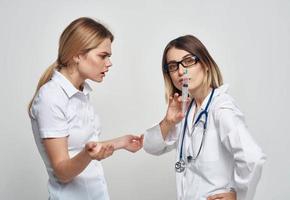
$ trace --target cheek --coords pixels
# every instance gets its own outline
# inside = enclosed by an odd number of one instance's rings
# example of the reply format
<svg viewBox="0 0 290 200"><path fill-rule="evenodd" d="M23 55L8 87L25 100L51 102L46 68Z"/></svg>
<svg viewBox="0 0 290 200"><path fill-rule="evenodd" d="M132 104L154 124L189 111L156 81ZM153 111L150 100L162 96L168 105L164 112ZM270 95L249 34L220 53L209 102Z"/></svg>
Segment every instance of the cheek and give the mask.
<svg viewBox="0 0 290 200"><path fill-rule="evenodd" d="M199 84L203 82L205 78L206 78L205 73L202 69L195 71L191 73L190 78L191 76L191 80L190 82L195 84Z"/></svg>
<svg viewBox="0 0 290 200"><path fill-rule="evenodd" d="M179 78L176 74L176 76L174 75L170 75L171 80L173 84L177 89L181 90L181 86L179 82Z"/></svg>
<svg viewBox="0 0 290 200"><path fill-rule="evenodd" d="M86 64L87 71L91 72L95 72L96 73L100 71L101 71L101 65L99 61L95 59L89 59Z"/></svg>

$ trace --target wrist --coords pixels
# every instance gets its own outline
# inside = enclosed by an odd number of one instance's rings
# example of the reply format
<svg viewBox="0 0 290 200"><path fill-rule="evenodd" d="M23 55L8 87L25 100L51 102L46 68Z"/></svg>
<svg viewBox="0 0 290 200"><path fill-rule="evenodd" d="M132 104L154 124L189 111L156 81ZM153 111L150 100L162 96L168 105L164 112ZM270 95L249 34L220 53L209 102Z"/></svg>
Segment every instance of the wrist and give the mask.
<svg viewBox="0 0 290 200"><path fill-rule="evenodd" d="M173 125L174 127L174 123L166 118L165 118L160 122L160 126L162 124L164 126L168 127L170 129Z"/></svg>
<svg viewBox="0 0 290 200"><path fill-rule="evenodd" d="M91 161L92 159L92 158L89 152L90 150L85 147L86 148L82 148L84 149L80 152L82 154L84 159L88 161Z"/></svg>
<svg viewBox="0 0 290 200"><path fill-rule="evenodd" d="M124 140L125 136L124 136L117 138L113 143L114 150L118 150L124 148L125 148L125 144Z"/></svg>

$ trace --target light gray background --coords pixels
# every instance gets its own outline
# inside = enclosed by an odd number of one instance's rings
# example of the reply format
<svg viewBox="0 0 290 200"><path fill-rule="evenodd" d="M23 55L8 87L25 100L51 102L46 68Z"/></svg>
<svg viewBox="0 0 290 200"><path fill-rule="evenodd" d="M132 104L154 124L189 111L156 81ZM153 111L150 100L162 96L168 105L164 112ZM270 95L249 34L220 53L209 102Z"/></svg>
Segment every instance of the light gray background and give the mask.
<svg viewBox="0 0 290 200"><path fill-rule="evenodd" d="M289 56L290 48L290 0L245 0L241 1L225 0L199 0L183 1L155 0L148 1L124 0L120 1L100 0L78 0L48 1L30 0L22 1L0 0L0 52L1 122L0 157L0 199L10 200L19 199L47 199L47 190L46 185L47 177L44 165L37 151L33 138L29 119L26 112L27 103L32 96L41 73L56 59L59 36L65 27L73 20L81 16L95 17L108 25L115 35L112 60L113 66L102 84L93 84L94 90L91 100L101 118L103 129L102 139L108 139L128 133L142 133L161 119L164 115L166 109L162 76L160 68L162 52L167 42L178 36L186 34L194 34L204 43L220 67L226 83L230 84L231 92L245 114L250 129L254 137L268 156L255 199L271 200L276 199L290 199L289 188L290 184L289 133L289 85L288 81L290 62ZM150 156L142 150L135 155L124 151L117 152L111 157L103 161L110 194L112 200L146 200L175 199L174 152L158 157Z"/></svg>

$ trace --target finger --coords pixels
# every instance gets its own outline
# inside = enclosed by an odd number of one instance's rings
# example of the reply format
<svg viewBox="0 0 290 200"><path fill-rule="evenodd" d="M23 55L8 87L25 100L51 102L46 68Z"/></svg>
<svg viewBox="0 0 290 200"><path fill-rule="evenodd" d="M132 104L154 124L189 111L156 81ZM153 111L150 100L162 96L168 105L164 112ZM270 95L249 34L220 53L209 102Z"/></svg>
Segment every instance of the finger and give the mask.
<svg viewBox="0 0 290 200"><path fill-rule="evenodd" d="M208 196L208 200L215 200L222 199L225 195L225 193L219 193L221 194L216 194L209 197Z"/></svg>
<svg viewBox="0 0 290 200"><path fill-rule="evenodd" d="M90 150L90 152L94 150L94 149L97 145L95 142L91 142L87 144L87 148L89 152Z"/></svg>
<svg viewBox="0 0 290 200"><path fill-rule="evenodd" d="M114 151L114 150L113 146L109 146L111 147L106 148L104 155L104 158L106 158L112 155Z"/></svg>
<svg viewBox="0 0 290 200"><path fill-rule="evenodd" d="M178 93L176 93L172 96L172 100L171 103L172 103L177 100L178 96Z"/></svg>
<svg viewBox="0 0 290 200"><path fill-rule="evenodd" d="M142 138L140 136L136 136L132 135L130 139L132 140L136 140L134 141L139 140Z"/></svg>
<svg viewBox="0 0 290 200"><path fill-rule="evenodd" d="M183 119L185 117L185 113L181 112L180 114L179 112L178 118Z"/></svg>
<svg viewBox="0 0 290 200"><path fill-rule="evenodd" d="M180 120L181 120L185 117L185 113L180 112L177 114L177 118Z"/></svg>
<svg viewBox="0 0 290 200"><path fill-rule="evenodd" d="M100 150L97 154L97 156L100 160L104 158L104 155L106 150L104 146L102 146Z"/></svg>
<svg viewBox="0 0 290 200"><path fill-rule="evenodd" d="M87 147L90 148L94 148L96 145L97 144L93 142L89 142L88 144L87 142Z"/></svg>
<svg viewBox="0 0 290 200"><path fill-rule="evenodd" d="M169 96L169 101L168 104L169 102L168 106L169 105L172 103L173 99L173 97L171 96Z"/></svg>

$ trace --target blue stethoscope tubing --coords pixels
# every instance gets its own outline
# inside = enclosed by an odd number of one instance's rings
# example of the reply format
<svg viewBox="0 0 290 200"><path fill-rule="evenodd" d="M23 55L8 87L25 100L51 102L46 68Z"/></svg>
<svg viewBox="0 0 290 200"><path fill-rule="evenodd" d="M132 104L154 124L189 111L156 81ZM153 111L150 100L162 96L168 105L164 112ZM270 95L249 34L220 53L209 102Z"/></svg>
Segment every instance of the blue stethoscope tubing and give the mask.
<svg viewBox="0 0 290 200"><path fill-rule="evenodd" d="M187 122L188 116L192 106L194 99L193 99L190 104L186 114L183 128L183 132L181 144L179 157L179 161L175 164L176 171L179 172L183 172L185 163L182 158L184 141L186 129L187 129ZM203 134L204 134L207 127L208 112L208 108L211 102L212 98L214 94L215 88L213 88L211 92L210 97L206 105L205 110L202 111L198 116L195 122L194 121L194 126L198 123L202 116L205 115L205 122L203 128L204 129ZM201 145L195 158L193 159L195 160L197 159L201 151L204 141L204 136L203 136Z"/></svg>

